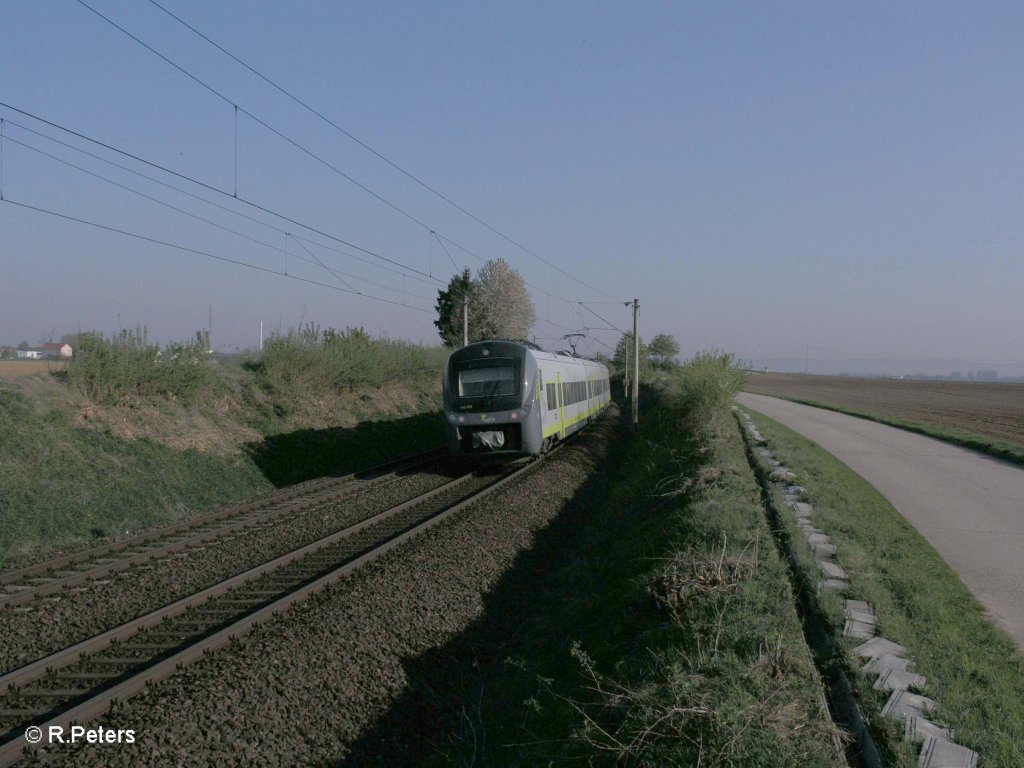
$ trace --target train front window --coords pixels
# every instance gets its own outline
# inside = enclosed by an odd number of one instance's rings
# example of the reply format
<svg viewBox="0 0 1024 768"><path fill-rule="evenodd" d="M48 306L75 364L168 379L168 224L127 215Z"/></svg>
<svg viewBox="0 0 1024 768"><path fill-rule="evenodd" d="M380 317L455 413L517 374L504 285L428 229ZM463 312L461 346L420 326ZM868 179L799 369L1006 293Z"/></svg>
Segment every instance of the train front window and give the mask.
<svg viewBox="0 0 1024 768"><path fill-rule="evenodd" d="M508 365L491 367L471 368L459 371L458 379L459 397L474 398L490 397L517 394L517 379L515 367Z"/></svg>

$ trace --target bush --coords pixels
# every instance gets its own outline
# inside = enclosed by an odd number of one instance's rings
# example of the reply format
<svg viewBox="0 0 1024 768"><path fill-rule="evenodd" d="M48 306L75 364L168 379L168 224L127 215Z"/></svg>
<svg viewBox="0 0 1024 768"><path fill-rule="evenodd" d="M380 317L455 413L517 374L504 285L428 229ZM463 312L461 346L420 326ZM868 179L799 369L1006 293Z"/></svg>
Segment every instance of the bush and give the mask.
<svg viewBox="0 0 1024 768"><path fill-rule="evenodd" d="M65 374L69 384L92 402L108 405L126 404L141 399L161 398L193 402L213 392L215 375L201 331L195 341L166 344L162 351L159 345L148 341L148 332L143 326L134 330L124 329L109 339L97 331L81 334L77 352Z"/></svg>
<svg viewBox="0 0 1024 768"><path fill-rule="evenodd" d="M733 399L745 382L745 374L737 368L734 354L715 350L701 351L679 369L679 378L681 390L681 402L690 417L701 423L707 423L716 413L728 409Z"/></svg>
<svg viewBox="0 0 1024 768"><path fill-rule="evenodd" d="M439 347L424 347L407 342L371 338L363 328L347 328L341 332L332 328L322 331L317 325L307 324L304 328L273 336L266 342L261 358L249 367L262 377L266 386L280 394L323 395L364 385L380 385L396 379L435 377L440 378L448 351Z"/></svg>

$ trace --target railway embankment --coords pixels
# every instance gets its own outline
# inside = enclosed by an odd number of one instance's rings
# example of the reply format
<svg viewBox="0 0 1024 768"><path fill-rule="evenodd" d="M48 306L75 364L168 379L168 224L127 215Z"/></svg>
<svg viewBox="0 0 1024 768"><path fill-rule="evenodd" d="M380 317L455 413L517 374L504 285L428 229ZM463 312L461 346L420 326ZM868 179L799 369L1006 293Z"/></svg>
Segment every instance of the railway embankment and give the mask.
<svg viewBox="0 0 1024 768"><path fill-rule="evenodd" d="M153 363L155 352L147 347L100 339L97 356L74 363L71 369L16 379L0 379L0 472L5 492L0 498L0 568L8 569L63 549L91 546L101 540L131 536L144 528L200 514L217 505L254 497L280 487L359 469L436 445L442 441L443 425L437 414L441 351L373 340L354 334L324 338L321 333L312 339L293 338L268 349L263 358L204 359L191 368L172 374Z"/></svg>
<svg viewBox="0 0 1024 768"><path fill-rule="evenodd" d="M1024 764L1024 707L1019 693L1024 687L1024 662L1011 639L995 626L976 599L927 541L865 480L809 440L754 411L748 413L768 446L753 452L766 478L780 463L794 475L790 483L766 483L769 505L777 515L779 536L791 543L797 575L814 599L818 622L828 635L829 664L842 671L851 686L886 766L942 765L919 753L955 745L978 754L978 764L1008 766Z"/></svg>
<svg viewBox="0 0 1024 768"><path fill-rule="evenodd" d="M302 603L114 708L100 719L104 728L134 730L135 743L49 751L48 765L196 764L511 765L586 762L597 765L668 765L833 766L842 762L843 736L830 720L817 673L803 638L783 564L774 547L736 425L720 405L729 399L720 391L697 397L675 378L646 396L642 432L630 435L612 415L528 472Z"/></svg>

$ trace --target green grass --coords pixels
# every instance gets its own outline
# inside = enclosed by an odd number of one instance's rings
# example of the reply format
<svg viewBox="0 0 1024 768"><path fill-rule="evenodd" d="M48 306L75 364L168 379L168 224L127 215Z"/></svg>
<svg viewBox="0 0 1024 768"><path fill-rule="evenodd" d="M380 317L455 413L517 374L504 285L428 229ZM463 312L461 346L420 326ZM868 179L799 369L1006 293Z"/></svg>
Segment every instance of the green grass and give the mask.
<svg viewBox="0 0 1024 768"><path fill-rule="evenodd" d="M190 450L176 450L147 439L127 441L98 430L76 427L60 409L44 411L22 393L0 389L0 538L0 568L9 553L40 546L50 547L68 542L132 530L178 517L188 509L206 507L245 496L273 487L252 462L241 455L234 460Z"/></svg>
<svg viewBox="0 0 1024 768"><path fill-rule="evenodd" d="M831 410L884 424L938 439L966 448L987 454L1000 459L1024 466L1024 445L995 440L979 434L923 422L883 416L864 411L813 400L797 398L782 398L798 403Z"/></svg>
<svg viewBox="0 0 1024 768"><path fill-rule="evenodd" d="M794 471L815 509L814 521L838 547L837 561L851 575L851 598L867 600L875 609L880 634L905 646L917 672L929 678L923 693L941 704L933 718L954 728L958 742L978 752L985 766L1024 766L1024 661L1011 640L986 617L982 607L924 538L866 481L819 447L778 423L750 411L776 457ZM916 766L914 752L902 744L902 724L880 718L880 710L888 696L871 688L875 678L855 672L850 676L871 726L892 765ZM822 603L837 640L846 655L845 664L853 671L861 666L849 653L860 641L841 637L843 624L841 600L829 595ZM816 569L790 515L782 514L809 580L817 580ZM773 502L783 510L783 500L776 489Z"/></svg>
<svg viewBox="0 0 1024 768"><path fill-rule="evenodd" d="M159 346L149 342L144 328L113 335L83 334L75 360L57 376L19 380L0 391L0 566L12 555L125 532L187 516L219 503L236 501L277 486L363 468L440 444L444 426L437 413L444 349L368 337L360 328L338 332L311 327L270 338L262 358L216 362L207 356L201 335L195 343Z"/></svg>

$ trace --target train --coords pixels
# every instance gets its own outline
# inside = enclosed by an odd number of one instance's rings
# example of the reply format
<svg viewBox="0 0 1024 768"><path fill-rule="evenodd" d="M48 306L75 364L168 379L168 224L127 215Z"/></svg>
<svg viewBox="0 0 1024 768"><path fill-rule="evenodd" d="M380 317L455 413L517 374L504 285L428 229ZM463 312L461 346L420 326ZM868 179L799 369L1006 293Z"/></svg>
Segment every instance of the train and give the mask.
<svg viewBox="0 0 1024 768"><path fill-rule="evenodd" d="M451 353L445 367L443 381L443 396L448 443L453 453L464 456L498 455L511 457L536 456L546 452L554 444L586 426L609 405L611 398L608 368L601 363L562 352L547 352L532 343L507 340L488 340L469 344Z"/></svg>

